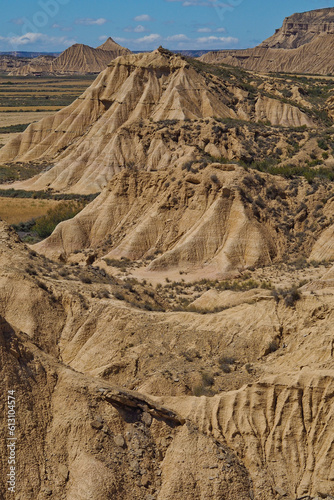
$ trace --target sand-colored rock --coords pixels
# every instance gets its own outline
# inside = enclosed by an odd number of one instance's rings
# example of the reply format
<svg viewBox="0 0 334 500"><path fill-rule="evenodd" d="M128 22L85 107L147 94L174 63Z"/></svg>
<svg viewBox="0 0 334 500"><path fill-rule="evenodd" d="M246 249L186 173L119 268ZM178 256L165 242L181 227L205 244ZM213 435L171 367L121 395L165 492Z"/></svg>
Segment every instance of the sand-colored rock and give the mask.
<svg viewBox="0 0 334 500"><path fill-rule="evenodd" d="M323 232L320 237L316 242L312 250L311 254L309 258L310 260L323 261L329 260L330 261L334 259L334 226L332 225Z"/></svg>
<svg viewBox="0 0 334 500"><path fill-rule="evenodd" d="M24 57L16 57L13 55L0 55L0 70L5 73L8 73L20 67L28 64L31 62L30 58Z"/></svg>
<svg viewBox="0 0 334 500"><path fill-rule="evenodd" d="M106 41L95 49L102 50L104 50L113 53L114 57L113 56L114 59L120 56L125 55L130 53L130 50L125 48L121 46L117 43L110 37L108 37Z"/></svg>
<svg viewBox="0 0 334 500"><path fill-rule="evenodd" d="M1 310L0 337L1 392L5 394L14 387L17 407L17 460L26 467L17 470L18 498L24 500L44 499L47 495L62 499L147 498L150 494L158 500L243 499L274 500L279 490L291 498L333 494L333 420L331 395L333 391L333 294L304 294L293 308L264 296L251 304L246 296L219 314L171 313L164 314L140 310L116 300L97 301L90 294L93 285L70 281L66 282L47 275L46 268L54 265L39 256L33 256L3 222L0 227L0 276L9 280L1 286L1 303L9 294L10 278L17 277L17 288L27 282L32 284L26 302L34 300L34 282L41 281L49 291L40 287L40 302L53 295L53 306L45 307L45 315L33 336L28 322L41 316L36 307L24 312L25 324L18 314L12 314L12 324L7 320L13 306L11 301ZM194 383L195 375L210 371L220 383L239 379L239 386L218 392L214 397L194 397L184 386ZM5 497L6 447L6 425L1 425L1 468L0 493ZM231 374L219 373L218 360L226 354L238 356ZM64 323L47 324L47 316L56 307L63 311ZM41 270L39 276L27 275L23 268L32 262ZM253 374L248 373L242 384L242 367L246 360L251 361ZM78 292L87 300L86 314L75 302ZM269 353L264 349L274 338L278 344L277 351ZM55 341L60 350L50 347Z"/></svg>
<svg viewBox="0 0 334 500"><path fill-rule="evenodd" d="M290 49L299 47L308 43L318 36L321 35L334 34L334 8L330 8L318 9L294 14L286 18L285 19L281 28L276 30L275 34L270 37L261 43L259 47L272 48L277 48Z"/></svg>
<svg viewBox="0 0 334 500"><path fill-rule="evenodd" d="M81 262L80 251L92 252L95 261L102 265L105 259L128 259L132 261L151 260L139 266L152 275L168 276L174 272L185 272L197 279L235 273L246 268L259 266L281 261L284 255L297 258L303 253L312 260L322 261L333 257L329 255L325 257L312 250L316 240L323 241L323 228L313 229L320 217L329 222L333 205L330 200L326 206L326 214L314 211L327 192L324 186L311 195L306 181L290 185L288 181L276 176L247 172L240 166L214 163L195 173L185 175L182 167L172 168L159 172L146 172L128 169L117 175L94 201L75 217L59 224L51 236L34 246L35 250L49 258Z"/></svg>
<svg viewBox="0 0 334 500"><path fill-rule="evenodd" d="M227 394L209 399L197 399L185 401L186 411L182 411L183 403L167 398L168 404L176 409L186 418L190 418L204 434L213 434L218 440L223 435L228 444L247 465L247 469L256 474L255 489L255 499L273 498L267 492L263 495L263 490L269 487L267 471L274 477L274 484L292 498L301 497L310 493L316 495L318 491L332 491L332 457L329 451L333 445L333 437L331 433L333 422L333 415L326 410L328 393L332 391L332 371L323 371L316 374L304 368L300 374L282 376L265 379L258 383ZM320 427L324 430L316 437L316 430Z"/></svg>
<svg viewBox="0 0 334 500"><path fill-rule="evenodd" d="M254 71L267 72L305 73L326 75L334 73L334 67L331 55L334 45L334 8L327 8L293 15L285 20L282 28L269 38L253 49L214 51L201 56L200 60L210 63L224 63Z"/></svg>
<svg viewBox="0 0 334 500"><path fill-rule="evenodd" d="M293 49L279 49L260 47L237 51L223 51L211 52L199 58L204 62L229 64L233 66L237 66L249 70L263 72L267 73L272 72L280 72L330 75L334 73L334 65L332 60L328 55L333 51L334 43L334 34L320 35L308 43L297 48Z"/></svg>
<svg viewBox="0 0 334 500"><path fill-rule="evenodd" d="M128 49L122 47L109 38L105 43L96 49L84 44L75 44L67 49L56 58L49 56L41 56L30 61L25 65L21 65L15 69L9 74L12 76L26 76L32 74L62 75L77 74L99 73L105 69L110 62L120 56L131 53Z"/></svg>
<svg viewBox="0 0 334 500"><path fill-rule="evenodd" d="M0 162L17 161L27 162L37 160L49 161L53 168L30 180L13 186L36 190L48 188L84 193L99 192L115 174L131 163L148 170L165 168L172 164L179 164L200 156L198 150L199 144L209 155L232 156L236 151L239 157L249 159L247 149L241 144L237 134L224 138L223 129L212 122L201 127L195 121L214 117L266 122L271 120L275 125L290 126L314 126L313 120L297 107L269 97L259 95L256 101L240 85L208 73L204 74L184 59L162 49L149 53L120 57L110 64L80 98L50 118L31 125L26 131L0 150ZM185 138L188 129L193 131L193 141L191 146ZM216 137L209 137L207 130L214 127ZM170 126L174 123L176 133L170 134ZM224 144L218 144L218 136ZM160 125L165 123L166 130ZM189 126L184 120L190 120Z"/></svg>
<svg viewBox="0 0 334 500"><path fill-rule="evenodd" d="M243 169L234 167L230 172L211 167L193 177L187 177L183 185L176 190L168 181L166 174L125 171L88 206L77 216L70 221L61 223L51 237L36 245L35 250L52 258L67 258L73 253L86 248L96 249L109 238L113 241L111 249L104 254L106 258L128 258L135 261L147 255L160 253L148 267L152 272L176 268L190 271L204 266L207 272L221 273L246 267L270 263L277 252L274 241L274 235L269 225L260 225L246 207L236 186L243 174Z"/></svg>

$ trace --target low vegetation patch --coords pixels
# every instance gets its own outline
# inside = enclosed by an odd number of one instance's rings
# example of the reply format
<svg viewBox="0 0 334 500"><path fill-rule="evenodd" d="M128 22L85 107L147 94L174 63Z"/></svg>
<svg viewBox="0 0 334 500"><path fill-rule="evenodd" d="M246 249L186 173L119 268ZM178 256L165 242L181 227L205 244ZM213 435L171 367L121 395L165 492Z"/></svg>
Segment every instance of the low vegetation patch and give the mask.
<svg viewBox="0 0 334 500"><path fill-rule="evenodd" d="M8 126L0 127L0 133L6 134L13 133L17 133L22 132L27 128L29 124L18 124L16 125L12 125Z"/></svg>
<svg viewBox="0 0 334 500"><path fill-rule="evenodd" d="M301 299L301 294L297 287L298 286L292 286L291 288L284 290L280 289L276 290L276 289L272 291L272 294L275 299L277 303L282 299L287 307L294 307L297 301Z"/></svg>
<svg viewBox="0 0 334 500"><path fill-rule="evenodd" d="M59 223L65 220L71 219L81 211L84 207L86 203L71 201L73 202L62 202L56 207L49 210L46 215L41 217L37 219L36 223L32 226L32 231L37 233L40 238L45 238L51 235L51 234Z"/></svg>

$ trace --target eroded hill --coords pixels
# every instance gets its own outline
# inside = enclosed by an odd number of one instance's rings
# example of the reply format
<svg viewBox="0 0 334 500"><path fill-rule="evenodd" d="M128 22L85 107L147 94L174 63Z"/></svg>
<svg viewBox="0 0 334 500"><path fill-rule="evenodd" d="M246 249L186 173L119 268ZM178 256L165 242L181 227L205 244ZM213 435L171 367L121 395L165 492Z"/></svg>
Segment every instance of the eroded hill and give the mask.
<svg viewBox="0 0 334 500"><path fill-rule="evenodd" d="M160 49L152 53L124 56L111 63L81 97L52 117L31 125L27 130L0 150L0 163L41 161L51 163L44 173L14 187L37 190L47 188L71 192L88 193L100 191L122 168L133 164L145 170L162 169L171 164L176 166L191 161L201 160L207 155L219 158L242 160L249 164L256 160L271 157L279 164L311 162L313 153L318 150L319 142L331 122L331 98L332 83L299 81L264 78L224 67L219 68L183 58ZM333 160L329 147L326 159ZM295 136L291 132L292 127L296 128ZM291 137L296 137L292 145Z"/></svg>
<svg viewBox="0 0 334 500"><path fill-rule="evenodd" d="M213 63L223 63L254 71L265 72L282 72L302 74L334 75L334 67L331 55L334 43L334 8L326 8L293 15L285 19L282 28L278 29L275 34L253 49L213 51L200 57L203 62Z"/></svg>
<svg viewBox="0 0 334 500"><path fill-rule="evenodd" d="M333 188L330 182L315 181L312 188L305 180L288 180L276 176L248 171L236 165L213 163L193 164L185 168L171 169L161 172L142 172L138 170L127 170L117 175L95 200L74 218L59 225L51 236L37 245L36 250L54 259L70 260L85 252L90 253L95 261L102 259L107 262L114 259L140 262L138 270L133 269L134 276L144 273L160 276L160 280L177 272L189 274L188 278L221 277L247 268L267 265L284 260L287 255L291 258L307 257L319 261L332 260L334 256L332 249L333 217Z"/></svg>
<svg viewBox="0 0 334 500"><path fill-rule="evenodd" d="M21 500L67 499L98 500L109 498L157 500L258 500L331 498L334 493L332 466L334 460L333 375L334 256L333 251L333 106L332 83L324 80L266 77L222 66L218 67L188 60L160 49L150 54L130 55L116 59L78 100L61 112L30 127L0 152L1 161L19 165L42 161L50 164L40 176L7 187L101 193L74 218L60 224L49 238L28 248L7 224L0 222L0 384L3 395L14 388L17 400L17 461L25 466L17 470L17 497ZM6 420L0 428L0 496L5 496L7 467ZM5 399L1 399L1 419L5 418Z"/></svg>
<svg viewBox="0 0 334 500"><path fill-rule="evenodd" d="M3 393L15 387L19 424L17 458L26 468L17 472L18 498L33 499L52 495L60 499L76 498L101 500L107 497L173 499L203 498L240 500L244 498L267 499L329 496L333 491L331 465L333 458L333 422L331 401L333 373L333 283L322 267L314 268L312 279L299 290L300 298L290 302L267 291L233 292L237 301L219 313L153 312L144 307L145 288L129 287L93 266L86 269L52 262L28 249L5 224L1 224L0 243L1 309L1 382ZM6 471L6 440L2 435L1 470ZM288 279L298 280L305 270L288 271ZM5 479L0 479L1 494L5 492ZM155 290L152 299L158 301L160 292Z"/></svg>
<svg viewBox="0 0 334 500"><path fill-rule="evenodd" d="M10 72L10 76L24 76L37 74L50 75L62 75L81 74L98 73L104 70L111 61L119 56L129 54L129 50L120 46L110 38L103 44L95 49L85 44L75 44L64 51L57 57L45 56L41 56L30 61L24 65L20 64Z"/></svg>

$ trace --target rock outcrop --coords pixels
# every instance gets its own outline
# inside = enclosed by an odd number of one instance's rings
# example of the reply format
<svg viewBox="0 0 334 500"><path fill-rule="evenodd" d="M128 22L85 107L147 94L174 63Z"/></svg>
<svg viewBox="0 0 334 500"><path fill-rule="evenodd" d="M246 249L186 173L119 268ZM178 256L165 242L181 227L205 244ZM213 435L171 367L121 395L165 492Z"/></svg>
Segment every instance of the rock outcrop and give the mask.
<svg viewBox="0 0 334 500"><path fill-rule="evenodd" d="M115 59L120 56L130 54L130 50L125 48L116 43L110 36L105 42L96 48L98 50L103 50L114 53L113 54L113 59Z"/></svg>
<svg viewBox="0 0 334 500"><path fill-rule="evenodd" d="M259 46L266 48L277 48L288 49L297 48L312 41L315 38L320 35L334 35L334 8L324 8L300 13L296 13L286 18L285 19L281 28L276 30L275 34L262 42Z"/></svg>
<svg viewBox="0 0 334 500"><path fill-rule="evenodd" d="M241 67L252 71L271 72L303 73L328 75L334 73L334 65L331 56L334 46L334 8L327 8L293 15L285 19L283 26L272 36L253 49L216 51L204 55L199 59L208 63L221 63Z"/></svg>

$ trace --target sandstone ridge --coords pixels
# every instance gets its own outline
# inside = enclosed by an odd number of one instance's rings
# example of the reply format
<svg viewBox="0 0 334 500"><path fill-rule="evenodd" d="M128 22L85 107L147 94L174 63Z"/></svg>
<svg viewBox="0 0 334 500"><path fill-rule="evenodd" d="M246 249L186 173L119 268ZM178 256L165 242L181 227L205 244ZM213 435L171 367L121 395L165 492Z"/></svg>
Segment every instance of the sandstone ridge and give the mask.
<svg viewBox="0 0 334 500"><path fill-rule="evenodd" d="M267 48L277 48L288 49L297 48L309 42L314 38L320 35L334 34L334 8L324 8L300 13L296 13L286 18L285 19L281 28L277 30L275 34L261 43L259 46Z"/></svg>

